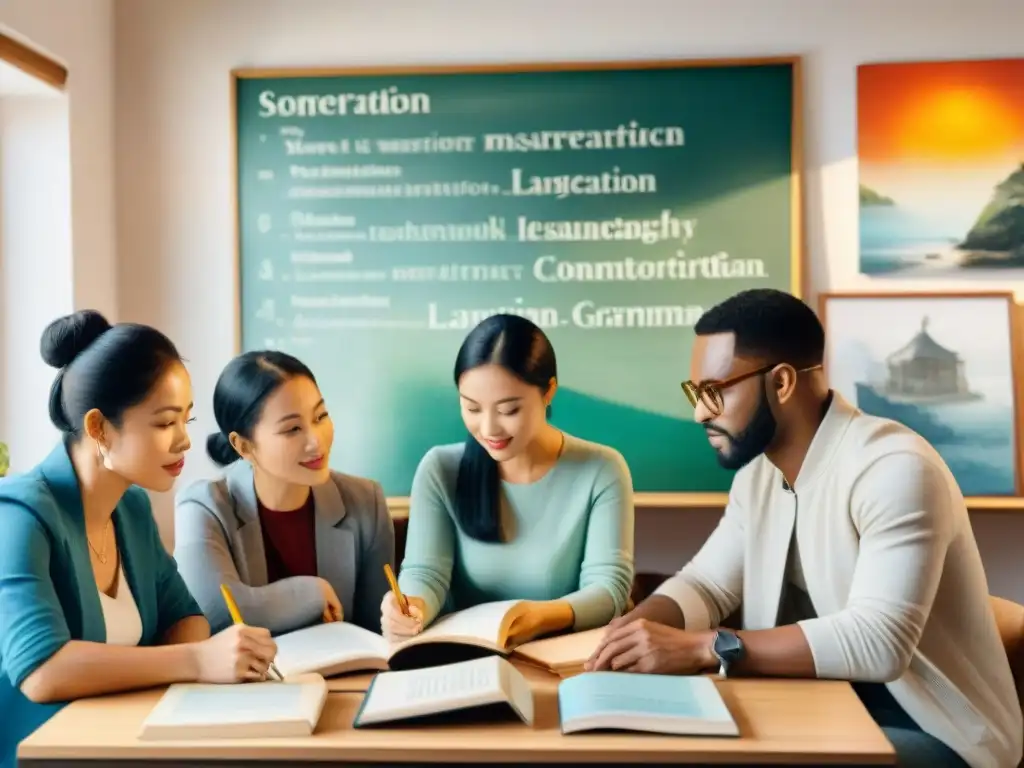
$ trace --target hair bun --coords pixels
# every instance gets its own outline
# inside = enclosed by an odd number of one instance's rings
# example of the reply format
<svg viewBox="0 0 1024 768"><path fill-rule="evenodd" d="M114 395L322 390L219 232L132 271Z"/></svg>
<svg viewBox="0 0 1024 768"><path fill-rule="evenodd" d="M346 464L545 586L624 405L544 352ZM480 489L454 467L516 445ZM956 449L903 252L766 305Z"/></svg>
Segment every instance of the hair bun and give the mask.
<svg viewBox="0 0 1024 768"><path fill-rule="evenodd" d="M228 437L221 432L217 432L209 435L206 444L208 456L219 466L226 466L241 458L235 450Z"/></svg>
<svg viewBox="0 0 1024 768"><path fill-rule="evenodd" d="M81 310L72 314L56 319L47 326L41 337L40 348L42 359L49 365L55 368L63 368L70 364L75 358L105 332L112 327L102 314L94 310Z"/></svg>

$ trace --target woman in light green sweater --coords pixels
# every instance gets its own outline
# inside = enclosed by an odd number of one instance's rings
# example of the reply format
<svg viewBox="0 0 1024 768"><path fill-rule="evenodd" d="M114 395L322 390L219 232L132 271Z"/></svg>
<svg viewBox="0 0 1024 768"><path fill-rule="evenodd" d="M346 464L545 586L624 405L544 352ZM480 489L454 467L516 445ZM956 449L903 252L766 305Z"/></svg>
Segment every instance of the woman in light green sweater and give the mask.
<svg viewBox="0 0 1024 768"><path fill-rule="evenodd" d="M458 353L454 374L468 437L465 443L433 447L422 460L413 479L405 556L398 583L409 600L412 616L404 616L390 592L382 602L382 630L396 640L418 633L440 614L494 600L528 600L530 609L514 621L509 632L513 644L566 629L580 630L602 626L625 611L633 578L634 507L631 477L623 457L614 449L575 438L552 426L547 419L558 384L554 349L541 329L523 317L497 314L484 320L468 335Z"/></svg>

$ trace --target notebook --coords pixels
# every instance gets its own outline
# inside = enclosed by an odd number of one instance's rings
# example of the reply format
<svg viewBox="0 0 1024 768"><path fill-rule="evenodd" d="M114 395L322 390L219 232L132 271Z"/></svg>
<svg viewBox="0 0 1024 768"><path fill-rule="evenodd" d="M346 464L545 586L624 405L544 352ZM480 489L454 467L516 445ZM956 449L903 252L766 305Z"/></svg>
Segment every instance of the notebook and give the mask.
<svg viewBox="0 0 1024 768"><path fill-rule="evenodd" d="M285 677L314 671L326 677L357 671L383 671L420 668L461 661L497 654L506 656L513 650L507 636L509 627L526 605L523 601L502 601L483 604L442 617L418 635L401 642L392 643L380 635L346 622L319 624L279 635L275 638L278 648L275 662Z"/></svg>
<svg viewBox="0 0 1024 768"><path fill-rule="evenodd" d="M218 738L262 738L308 736L313 733L322 713L328 690L325 680L319 675L305 675L283 682L274 681L233 684L172 684L142 724L139 738L143 740L162 740Z"/></svg>
<svg viewBox="0 0 1024 768"><path fill-rule="evenodd" d="M650 675L619 672L586 672L561 681L558 688L558 699L562 734L599 730L639 731L675 735L706 736L739 736L739 729L711 678L707 676Z"/></svg>
<svg viewBox="0 0 1024 768"><path fill-rule="evenodd" d="M532 725L534 716L533 695L528 682L519 670L502 657L493 656L421 669L381 672L375 676L353 721L353 726L357 728L390 723L425 723L450 719L474 722L486 721L496 716L513 714L528 725Z"/></svg>
<svg viewBox="0 0 1024 768"><path fill-rule="evenodd" d="M515 649L513 656L527 663L554 673L562 677L568 677L582 672L585 663L596 650L607 629L602 627L585 631L551 637L524 644Z"/></svg>

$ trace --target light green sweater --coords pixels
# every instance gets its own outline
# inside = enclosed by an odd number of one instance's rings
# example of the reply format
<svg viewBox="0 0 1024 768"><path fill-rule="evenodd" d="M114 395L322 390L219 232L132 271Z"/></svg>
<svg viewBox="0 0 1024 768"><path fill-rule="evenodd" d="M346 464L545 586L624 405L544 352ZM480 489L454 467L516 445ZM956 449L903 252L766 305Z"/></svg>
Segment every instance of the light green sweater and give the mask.
<svg viewBox="0 0 1024 768"><path fill-rule="evenodd" d="M513 599L542 600L566 599L574 609L576 631L601 626L625 611L634 575L634 513L631 475L623 458L616 450L566 435L562 457L542 479L529 484L501 483L503 543L485 543L467 536L455 522L454 497L463 443L432 448L421 461L413 480L405 557L398 580L403 593L423 598L427 606L427 624L442 613L492 601Z"/></svg>

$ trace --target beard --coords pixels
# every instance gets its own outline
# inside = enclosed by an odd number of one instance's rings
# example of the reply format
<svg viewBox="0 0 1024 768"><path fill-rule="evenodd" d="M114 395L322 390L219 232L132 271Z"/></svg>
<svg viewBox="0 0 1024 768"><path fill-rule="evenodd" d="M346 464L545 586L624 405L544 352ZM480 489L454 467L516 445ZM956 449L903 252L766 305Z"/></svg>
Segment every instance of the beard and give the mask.
<svg viewBox="0 0 1024 768"><path fill-rule="evenodd" d="M777 422L770 408L766 393L762 386L759 404L756 411L748 424L737 436L711 423L705 425L706 432L719 434L727 439L728 445L722 448L715 448L718 462L724 469L735 470L740 469L765 452L774 439L777 429Z"/></svg>

